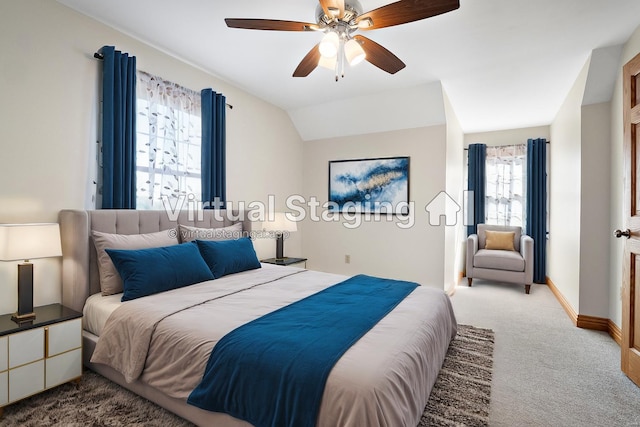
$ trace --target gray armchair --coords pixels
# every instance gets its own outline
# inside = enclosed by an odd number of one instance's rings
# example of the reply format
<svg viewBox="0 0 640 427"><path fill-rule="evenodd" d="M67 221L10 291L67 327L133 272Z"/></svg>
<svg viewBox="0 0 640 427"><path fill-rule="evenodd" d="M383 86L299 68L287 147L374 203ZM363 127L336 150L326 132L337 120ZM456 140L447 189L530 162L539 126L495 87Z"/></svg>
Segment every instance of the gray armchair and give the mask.
<svg viewBox="0 0 640 427"><path fill-rule="evenodd" d="M472 286L472 278L477 278L503 282L525 284L525 294L529 294L531 285L533 281L533 238L523 233L520 227L502 226L479 224L477 234L470 235L467 240L466 271L469 286ZM486 249L486 230L514 232L514 240L513 245L515 250L508 250Z"/></svg>

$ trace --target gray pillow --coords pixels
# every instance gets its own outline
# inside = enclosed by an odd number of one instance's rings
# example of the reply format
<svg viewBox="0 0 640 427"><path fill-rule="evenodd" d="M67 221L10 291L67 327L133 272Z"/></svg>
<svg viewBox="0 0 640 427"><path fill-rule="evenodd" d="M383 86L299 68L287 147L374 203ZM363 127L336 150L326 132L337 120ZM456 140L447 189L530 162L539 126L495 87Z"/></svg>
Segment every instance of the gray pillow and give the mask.
<svg viewBox="0 0 640 427"><path fill-rule="evenodd" d="M105 249L143 249L168 246L179 244L177 236L177 231L175 228L154 233L131 235L112 234L95 231L92 231L92 235L97 254L98 267L100 279L100 284L102 295L111 295L123 292L123 282L112 261Z"/></svg>
<svg viewBox="0 0 640 427"><path fill-rule="evenodd" d="M196 240L220 241L225 240L233 240L241 238L243 229L241 221L230 226L217 228L200 228L179 224L180 234L180 239L182 243L189 242Z"/></svg>

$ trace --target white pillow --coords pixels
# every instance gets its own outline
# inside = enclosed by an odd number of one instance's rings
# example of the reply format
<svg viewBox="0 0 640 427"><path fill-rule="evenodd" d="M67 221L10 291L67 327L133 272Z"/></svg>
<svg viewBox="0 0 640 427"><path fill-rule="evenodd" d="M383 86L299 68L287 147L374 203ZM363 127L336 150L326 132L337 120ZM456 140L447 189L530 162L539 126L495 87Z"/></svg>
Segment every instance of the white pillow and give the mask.
<svg viewBox="0 0 640 427"><path fill-rule="evenodd" d="M112 261L104 249L126 249L130 250L169 246L179 244L177 236L177 228L167 230L154 233L131 235L112 234L95 231L92 231L92 236L97 253L97 257L100 280L100 284L102 295L111 295L123 292L123 282Z"/></svg>
<svg viewBox="0 0 640 427"><path fill-rule="evenodd" d="M179 226L180 232L180 239L182 243L189 242L196 240L220 241L225 240L233 240L241 238L243 229L241 221L230 226L217 228L201 228L188 226L180 224Z"/></svg>

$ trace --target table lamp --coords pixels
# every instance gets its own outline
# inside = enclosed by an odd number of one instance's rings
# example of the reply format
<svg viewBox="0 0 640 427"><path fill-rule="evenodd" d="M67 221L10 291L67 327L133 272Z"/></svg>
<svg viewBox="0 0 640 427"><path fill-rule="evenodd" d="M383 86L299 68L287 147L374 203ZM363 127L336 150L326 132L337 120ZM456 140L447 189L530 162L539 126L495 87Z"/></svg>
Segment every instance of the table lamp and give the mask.
<svg viewBox="0 0 640 427"><path fill-rule="evenodd" d="M276 241L276 260L281 260L285 259L284 254L284 233L293 232L297 231L297 223L289 219L285 213L275 213L273 220L268 220L263 222L263 229L266 231L270 231L275 233L277 238Z"/></svg>
<svg viewBox="0 0 640 427"><path fill-rule="evenodd" d="M28 260L40 258L62 256L59 225L55 223L41 223L39 224L0 224L0 261L25 261L18 265L18 305L17 312L12 316L12 320L19 322L29 321L35 319L35 314L33 310L33 264Z"/></svg>

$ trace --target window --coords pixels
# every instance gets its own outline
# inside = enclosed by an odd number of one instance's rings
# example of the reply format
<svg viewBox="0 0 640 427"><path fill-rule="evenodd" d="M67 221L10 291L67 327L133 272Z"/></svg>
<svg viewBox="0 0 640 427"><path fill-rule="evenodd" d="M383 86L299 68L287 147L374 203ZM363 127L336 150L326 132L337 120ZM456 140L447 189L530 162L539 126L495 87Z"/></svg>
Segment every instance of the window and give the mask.
<svg viewBox="0 0 640 427"><path fill-rule="evenodd" d="M527 158L528 144L524 144L504 146L488 146L482 143L478 143L486 146L485 159L485 166L484 223L496 225L519 226L526 231L527 223L527 176L529 172L527 168L528 159ZM546 218L547 240L549 237L550 205L550 151L547 147L545 164L546 172ZM474 217L474 210L470 209L465 215L466 224L481 223L480 219ZM465 169L465 180L470 186L469 177L469 155L467 155L467 163ZM472 198L466 201L472 207L474 202Z"/></svg>
<svg viewBox="0 0 640 427"><path fill-rule="evenodd" d="M486 224L517 226L525 228L526 216L526 157L527 149L526 145L513 145L509 146L486 147L486 182L485 205L485 220Z"/></svg>
<svg viewBox="0 0 640 427"><path fill-rule="evenodd" d="M163 209L163 198L168 198L172 205L180 201L192 200L200 202L201 198L201 101L199 93L138 70L137 75L137 109L138 113L136 123L137 131L136 164L137 188L136 197L137 209Z"/></svg>

